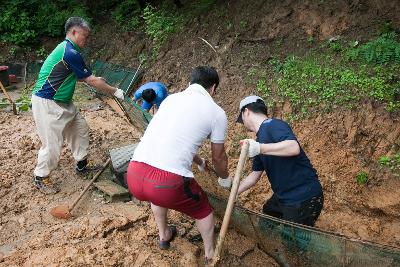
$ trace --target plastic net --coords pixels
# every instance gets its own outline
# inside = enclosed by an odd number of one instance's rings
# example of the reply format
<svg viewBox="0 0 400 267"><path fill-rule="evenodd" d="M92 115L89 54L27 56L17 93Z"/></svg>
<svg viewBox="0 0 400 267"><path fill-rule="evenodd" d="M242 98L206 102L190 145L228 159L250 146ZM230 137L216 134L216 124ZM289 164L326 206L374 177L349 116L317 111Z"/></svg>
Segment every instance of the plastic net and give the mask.
<svg viewBox="0 0 400 267"><path fill-rule="evenodd" d="M282 266L349 266L353 267L400 266L400 250L396 248L363 241L350 239L344 236L288 222L266 215L258 213L236 206L233 210L230 225L234 227L237 231L247 236L254 238L262 249L271 256ZM227 205L226 201L209 194L209 199L218 217L223 217Z"/></svg>
<svg viewBox="0 0 400 267"><path fill-rule="evenodd" d="M109 85L115 86L121 89L125 92L125 97L124 101L115 98L113 99L108 99L108 101L114 101L120 108L131 123L143 133L152 117L151 114L145 111L131 99L132 93L143 76L143 72L140 68L140 64L137 69L128 69L123 66L109 63L98 60L91 66L93 73L97 76L103 77ZM93 90L99 97L103 99L107 97L107 96L100 94Z"/></svg>
<svg viewBox="0 0 400 267"><path fill-rule="evenodd" d="M43 64L43 62L41 61L36 61L38 62L34 62L26 63L25 71L26 75L26 77L25 79L27 83L31 83L35 82L38 77L38 75L40 71L40 69Z"/></svg>

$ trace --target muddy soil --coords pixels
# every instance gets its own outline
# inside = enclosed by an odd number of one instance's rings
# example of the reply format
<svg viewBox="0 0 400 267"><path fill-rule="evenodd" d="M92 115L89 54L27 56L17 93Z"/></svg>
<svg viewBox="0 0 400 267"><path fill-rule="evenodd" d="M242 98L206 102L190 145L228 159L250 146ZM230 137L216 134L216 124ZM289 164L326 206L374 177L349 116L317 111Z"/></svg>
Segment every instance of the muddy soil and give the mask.
<svg viewBox="0 0 400 267"><path fill-rule="evenodd" d="M148 204L139 202L117 203L108 203L100 192L93 190L89 191L74 211L74 218L67 220L55 219L48 213L51 208L60 204L70 204L77 197L88 181L75 173L74 168L75 163L68 148L64 146L59 166L51 175L51 179L60 185L61 192L52 196L43 195L32 186L33 171L40 143L36 134L35 126L30 112L15 115L4 110L0 114L0 200L0 266L199 266L203 265L204 252L193 220L173 211L169 213L170 223L178 225L178 236L172 245L170 250L162 251L158 248L158 231ZM109 149L137 142L141 134L124 119L97 100L93 99L81 105L81 111L90 126L90 159L96 164L101 164L106 161ZM263 252L258 249L254 241L231 230L227 236L224 256L222 266L278 266L275 262ZM237 240L241 240L241 245L237 245Z"/></svg>

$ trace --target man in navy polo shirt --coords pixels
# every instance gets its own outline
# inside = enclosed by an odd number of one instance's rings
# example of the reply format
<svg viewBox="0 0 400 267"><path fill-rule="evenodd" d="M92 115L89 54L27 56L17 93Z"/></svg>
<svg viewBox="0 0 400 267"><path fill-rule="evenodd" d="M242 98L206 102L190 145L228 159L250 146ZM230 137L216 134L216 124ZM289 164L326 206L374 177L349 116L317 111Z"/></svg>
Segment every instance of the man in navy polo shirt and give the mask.
<svg viewBox="0 0 400 267"><path fill-rule="evenodd" d="M266 201L263 207L263 213L269 215L293 222L310 226L314 226L323 206L323 194L316 170L313 167L310 161L301 147L289 125L285 122L281 120L267 117L267 108L262 98L253 95L245 98L240 102L240 112L237 122L243 123L246 128L256 134L256 140L250 139L246 139L249 143L249 157L253 158L252 172L242 181L239 187L238 194L242 193L256 184L265 170L273 191L272 197Z"/></svg>

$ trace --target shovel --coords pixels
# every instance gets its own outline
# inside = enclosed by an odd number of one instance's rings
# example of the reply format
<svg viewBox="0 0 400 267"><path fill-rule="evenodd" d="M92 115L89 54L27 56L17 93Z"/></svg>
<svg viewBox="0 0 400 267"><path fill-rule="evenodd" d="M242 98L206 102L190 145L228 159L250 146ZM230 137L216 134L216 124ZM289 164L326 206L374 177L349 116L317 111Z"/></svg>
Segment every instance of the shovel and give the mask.
<svg viewBox="0 0 400 267"><path fill-rule="evenodd" d="M224 240L228 229L229 223L233 208L237 195L240 179L244 165L246 161L248 152L249 143L245 140L242 146L240 155L238 163L233 181L231 190L225 213L223 220L216 247L214 256L210 265L211 266L215 266L220 259L220 256Z"/></svg>
<svg viewBox="0 0 400 267"><path fill-rule="evenodd" d="M51 209L50 213L53 217L63 219L67 219L71 217L72 217L71 211L72 211L82 197L87 191L94 182L101 174L109 164L111 161L111 159L108 159L104 164L100 170L96 173L85 188L81 193L75 200L71 206L65 205L61 205L57 206L52 209Z"/></svg>

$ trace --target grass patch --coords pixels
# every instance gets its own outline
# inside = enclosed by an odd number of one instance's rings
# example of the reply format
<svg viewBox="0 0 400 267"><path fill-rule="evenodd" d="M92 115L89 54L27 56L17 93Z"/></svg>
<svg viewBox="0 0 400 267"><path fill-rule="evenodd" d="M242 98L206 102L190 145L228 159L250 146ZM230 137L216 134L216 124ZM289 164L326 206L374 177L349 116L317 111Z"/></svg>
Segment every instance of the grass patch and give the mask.
<svg viewBox="0 0 400 267"><path fill-rule="evenodd" d="M291 56L282 62L273 62L273 69L278 72L275 80L271 81L277 83L277 95L290 101L295 112L299 115L304 117L321 108L330 111L334 105L348 107L352 107L361 100L365 98L369 98L384 103L388 111L395 111L400 102L397 99L400 92L400 64L370 66L365 64L355 64L329 56L313 54L302 58Z"/></svg>
<svg viewBox="0 0 400 267"><path fill-rule="evenodd" d="M400 153L398 153L392 156L383 156L379 158L378 163L382 168L386 168L390 170L395 176L400 176Z"/></svg>
<svg viewBox="0 0 400 267"><path fill-rule="evenodd" d="M347 43L338 41L328 42L316 49L312 49L306 56L289 56L284 59L272 58L265 64L254 66L247 71L245 80L255 86L259 94L269 101L269 107L276 102L290 101L292 108L292 114L285 114L293 120L309 117L317 112L330 112L333 108L342 107L351 109L357 107L361 101L368 99L382 104L388 112L395 112L400 110L400 60L400 43L396 41L397 35L394 31L380 35L377 39L360 46L357 41Z"/></svg>

